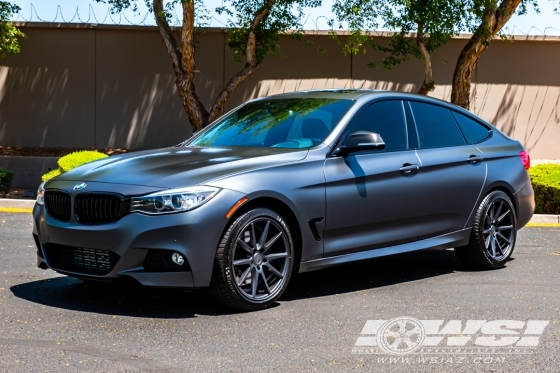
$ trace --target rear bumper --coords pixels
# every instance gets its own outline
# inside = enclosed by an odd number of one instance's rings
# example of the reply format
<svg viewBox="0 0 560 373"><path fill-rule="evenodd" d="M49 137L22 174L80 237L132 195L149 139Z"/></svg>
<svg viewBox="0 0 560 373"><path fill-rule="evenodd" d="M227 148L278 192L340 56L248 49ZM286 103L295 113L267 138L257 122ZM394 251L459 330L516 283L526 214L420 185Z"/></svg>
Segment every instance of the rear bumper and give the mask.
<svg viewBox="0 0 560 373"><path fill-rule="evenodd" d="M529 180L523 187L516 192L514 196L517 208L517 229L520 229L526 225L531 219L533 215L535 209L534 192L530 180Z"/></svg>
<svg viewBox="0 0 560 373"><path fill-rule="evenodd" d="M37 265L41 268L49 268L66 275L104 281L113 281L126 277L135 279L143 285L154 287L172 287L183 288L204 287L210 284L215 254L219 241L228 222L225 216L230 207L243 197L242 193L229 190L223 190L210 201L197 209L183 213L155 216L131 213L112 223L95 225L83 225L74 221L60 222L46 214L44 206L35 205L33 212L34 219L33 232L37 247ZM150 250L178 252L186 258L185 269L164 270L157 272L145 268L145 261ZM72 256L77 251L81 251L79 256L82 261L82 252L92 253L94 262L97 254L99 261L111 255L113 263L102 273L96 273L81 266L72 266ZM63 262L53 248L57 250L67 249L70 253L70 259Z"/></svg>

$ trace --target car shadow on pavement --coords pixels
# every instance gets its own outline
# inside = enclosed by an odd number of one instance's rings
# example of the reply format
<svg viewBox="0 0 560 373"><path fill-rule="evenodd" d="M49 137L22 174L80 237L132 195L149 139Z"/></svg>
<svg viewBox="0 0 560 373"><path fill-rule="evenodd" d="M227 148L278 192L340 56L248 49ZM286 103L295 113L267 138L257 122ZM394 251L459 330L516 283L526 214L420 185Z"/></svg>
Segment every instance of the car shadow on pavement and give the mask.
<svg viewBox="0 0 560 373"><path fill-rule="evenodd" d="M147 288L133 282L118 283L86 282L70 277L58 277L50 279L35 281L12 286L10 289L15 296L22 299L47 306L70 310L103 314L134 317L171 319L196 317L197 314L210 315L231 314L232 311L220 307L211 301L204 291L197 291L190 293L177 289L161 289Z"/></svg>
<svg viewBox="0 0 560 373"><path fill-rule="evenodd" d="M280 300L289 301L307 298L327 296L383 287L431 278L456 272L477 272L465 266L456 258L455 251L447 250L426 251L380 258L362 262L334 267L314 272L304 273L293 277L288 288Z"/></svg>
<svg viewBox="0 0 560 373"><path fill-rule="evenodd" d="M199 290L189 293L175 289L157 289L143 287L136 283L91 283L68 277L56 277L50 279L35 281L12 286L11 291L16 297L42 305L70 310L112 315L148 318L190 318L199 315L219 315L236 313L235 311L218 306L208 296L204 290ZM401 255L341 266L293 276L288 288L281 298L280 302L333 295L377 288L435 277L455 272L470 271L457 260L452 250L443 250Z"/></svg>

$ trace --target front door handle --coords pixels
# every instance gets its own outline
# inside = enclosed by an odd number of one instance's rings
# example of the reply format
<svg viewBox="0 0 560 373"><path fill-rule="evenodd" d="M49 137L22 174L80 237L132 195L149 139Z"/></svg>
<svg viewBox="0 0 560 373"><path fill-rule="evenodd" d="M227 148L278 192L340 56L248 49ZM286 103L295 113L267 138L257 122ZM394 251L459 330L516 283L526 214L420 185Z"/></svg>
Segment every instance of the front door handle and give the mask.
<svg viewBox="0 0 560 373"><path fill-rule="evenodd" d="M475 164L481 162L483 159L483 157L475 155L471 155L467 160L467 162L471 164Z"/></svg>
<svg viewBox="0 0 560 373"><path fill-rule="evenodd" d="M398 170L401 172L405 174L409 174L413 172L413 171L417 171L419 168L419 166L415 164L412 164L406 163Z"/></svg>

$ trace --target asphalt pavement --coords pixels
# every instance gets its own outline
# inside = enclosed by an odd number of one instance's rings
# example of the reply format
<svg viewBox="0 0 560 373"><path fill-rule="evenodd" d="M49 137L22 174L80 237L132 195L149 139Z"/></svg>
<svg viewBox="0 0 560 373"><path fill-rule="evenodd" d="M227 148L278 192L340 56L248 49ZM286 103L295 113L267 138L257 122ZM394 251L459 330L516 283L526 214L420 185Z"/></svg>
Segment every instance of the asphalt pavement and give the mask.
<svg viewBox="0 0 560 373"><path fill-rule="evenodd" d="M512 259L503 270L471 271L461 265L451 250L404 255L294 276L286 292L275 307L258 312L237 313L215 306L202 290L191 293L169 289L149 289L131 284L89 284L36 267L30 215L0 213L0 372L333 372L352 371L399 372L560 372L560 228L525 228L518 232L518 240ZM434 348L418 348L412 352L396 354L379 335L385 335L384 321L406 316L411 320L423 320L422 337L441 339ZM463 347L447 347L460 345L454 337L468 340ZM522 348L521 337L531 342ZM480 325L469 332L465 326ZM438 325L433 331L427 326Z"/></svg>

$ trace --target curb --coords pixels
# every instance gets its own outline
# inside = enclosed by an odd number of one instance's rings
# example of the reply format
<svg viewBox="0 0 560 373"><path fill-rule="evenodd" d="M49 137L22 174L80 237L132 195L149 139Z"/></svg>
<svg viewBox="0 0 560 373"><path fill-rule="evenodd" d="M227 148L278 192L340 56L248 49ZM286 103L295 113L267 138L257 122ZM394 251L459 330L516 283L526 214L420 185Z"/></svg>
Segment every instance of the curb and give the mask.
<svg viewBox="0 0 560 373"><path fill-rule="evenodd" d="M539 223L552 224L556 224L560 223L560 215L556 215L538 214L534 214L532 218L531 219L530 223Z"/></svg>
<svg viewBox="0 0 560 373"><path fill-rule="evenodd" d="M24 209L29 210L33 209L35 203L35 199L14 199L0 198L0 209Z"/></svg>
<svg viewBox="0 0 560 373"><path fill-rule="evenodd" d="M34 206L36 200L10 199L0 198L0 212L31 212ZM560 224L560 215L534 214L529 223L530 224Z"/></svg>

